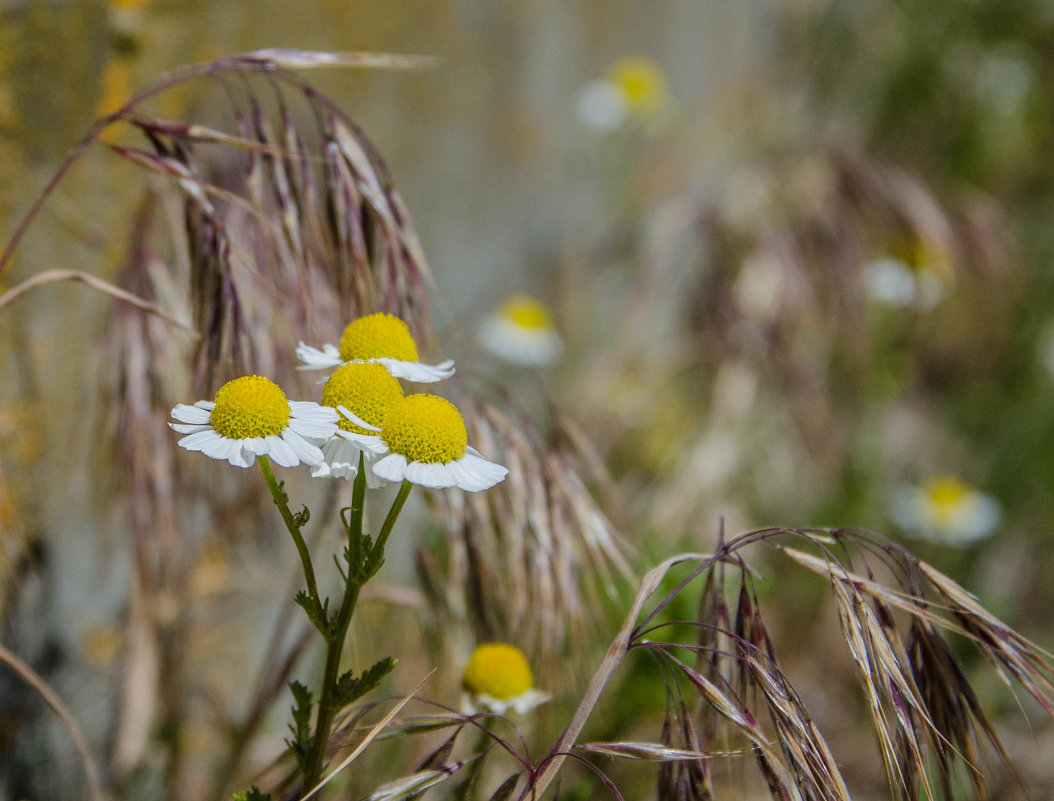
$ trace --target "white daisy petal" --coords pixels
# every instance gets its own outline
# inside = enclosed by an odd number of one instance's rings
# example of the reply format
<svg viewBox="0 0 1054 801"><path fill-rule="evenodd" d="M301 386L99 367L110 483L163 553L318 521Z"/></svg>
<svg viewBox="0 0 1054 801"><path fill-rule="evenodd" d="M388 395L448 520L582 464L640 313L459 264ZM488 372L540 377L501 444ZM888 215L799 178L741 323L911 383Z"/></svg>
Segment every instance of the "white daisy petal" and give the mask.
<svg viewBox="0 0 1054 801"><path fill-rule="evenodd" d="M378 358L367 360L384 365L393 376L417 383L433 383L453 376L455 372L454 360L447 360L435 365L428 365L417 362L404 361L388 358Z"/></svg>
<svg viewBox="0 0 1054 801"><path fill-rule="evenodd" d="M322 444L321 449L324 459L312 469L312 477L327 477L351 479L357 474L360 455L360 450L352 443L338 437L333 437Z"/></svg>
<svg viewBox="0 0 1054 801"><path fill-rule="evenodd" d="M337 428L335 424L331 422L321 422L306 421L295 418L291 418L288 423L287 428L291 429L301 436L319 439L326 439L332 436L337 432Z"/></svg>
<svg viewBox="0 0 1054 801"><path fill-rule="evenodd" d="M227 459L233 448L239 441L221 436L217 434L215 437L203 443L200 449L202 453L211 458L218 459ZM240 444L238 448L240 451Z"/></svg>
<svg viewBox="0 0 1054 801"><path fill-rule="evenodd" d="M195 402L194 406L200 409L203 409L211 412L215 407L215 402L213 401L200 400L200 401Z"/></svg>
<svg viewBox="0 0 1054 801"><path fill-rule="evenodd" d="M299 342L296 353L299 359L306 363L298 366L300 370L321 369L339 366L342 362L337 348L331 344L325 344L321 350Z"/></svg>
<svg viewBox="0 0 1054 801"><path fill-rule="evenodd" d="M377 456L387 454L389 449L381 437L373 435L368 435L345 431L339 428L336 435L352 443L353 443L362 450Z"/></svg>
<svg viewBox="0 0 1054 801"><path fill-rule="evenodd" d="M189 434L207 430L213 430L211 425L203 424L193 424L169 423L169 426L178 433Z"/></svg>
<svg viewBox="0 0 1054 801"><path fill-rule="evenodd" d="M294 467L298 465L300 461L296 452L280 435L271 435L266 438L266 453L272 461L281 466L286 467Z"/></svg>
<svg viewBox="0 0 1054 801"><path fill-rule="evenodd" d="M316 446L312 444L291 428L287 427L281 434L282 438L295 452L301 462L313 466L320 462L323 458L322 451Z"/></svg>
<svg viewBox="0 0 1054 801"><path fill-rule="evenodd" d="M191 451L201 451L204 444L223 438L211 428L187 435L180 439L177 444L181 447Z"/></svg>
<svg viewBox="0 0 1054 801"><path fill-rule="evenodd" d="M440 463L428 463L415 461L409 463L405 471L404 478L415 484L434 489L443 489L455 486L456 482L447 465Z"/></svg>
<svg viewBox="0 0 1054 801"><path fill-rule="evenodd" d="M360 418L343 405L341 405L336 408L340 413L355 425L367 430L379 432L381 429L368 423Z"/></svg>
<svg viewBox="0 0 1054 801"><path fill-rule="evenodd" d="M209 424L210 420L210 410L205 409L195 406L190 406L183 404L179 404L171 410L171 416L182 423L197 425Z"/></svg>
<svg viewBox="0 0 1054 801"><path fill-rule="evenodd" d="M268 454L268 447L264 437L253 437L241 440L242 446L248 452L258 456Z"/></svg>
<svg viewBox="0 0 1054 801"><path fill-rule="evenodd" d="M241 446L241 441L237 440L228 440L234 447L230 448L230 454L227 462L233 466L245 468L251 467L255 463L256 455Z"/></svg>
<svg viewBox="0 0 1054 801"><path fill-rule="evenodd" d="M380 479L393 483L399 483L403 481L405 476L408 465L406 457L401 454L389 454L376 462L372 467L373 473Z"/></svg>
<svg viewBox="0 0 1054 801"><path fill-rule="evenodd" d="M292 416L296 419L307 422L318 423L335 423L339 420L339 416L334 409L328 406L323 406L313 401L289 401Z"/></svg>
<svg viewBox="0 0 1054 801"><path fill-rule="evenodd" d="M462 469L472 477L481 486L477 489L471 489L471 491L480 491L491 487L504 480L508 474L508 468L485 459L476 452L467 452L459 461ZM471 488L458 484L464 489Z"/></svg>

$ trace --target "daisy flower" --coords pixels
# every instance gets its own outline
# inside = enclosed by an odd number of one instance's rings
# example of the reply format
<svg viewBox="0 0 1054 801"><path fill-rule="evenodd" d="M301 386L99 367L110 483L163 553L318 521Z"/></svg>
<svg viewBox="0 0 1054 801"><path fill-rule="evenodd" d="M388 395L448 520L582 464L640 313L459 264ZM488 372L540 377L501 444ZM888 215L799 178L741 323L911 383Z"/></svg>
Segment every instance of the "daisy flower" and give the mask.
<svg viewBox="0 0 1054 801"><path fill-rule="evenodd" d="M448 378L454 374L454 360L447 360L433 366L419 362L417 347L406 323L392 314L376 313L356 319L346 327L338 346L326 343L321 350L300 342L296 353L304 363L299 369L325 369L356 361L367 361L382 364L393 376L420 383L429 383Z"/></svg>
<svg viewBox="0 0 1054 801"><path fill-rule="evenodd" d="M604 79L588 82L579 94L577 108L578 116L585 125L600 131L610 131L620 127L627 119L651 124L660 120L669 108L670 98L664 73L653 61L640 57L629 57L620 60L611 67Z"/></svg>
<svg viewBox="0 0 1054 801"><path fill-rule="evenodd" d="M936 476L917 486L905 486L898 489L893 497L891 518L911 536L952 545L966 545L986 537L993 533L1001 517L1001 507L995 499L974 489L961 479L950 476Z"/></svg>
<svg viewBox="0 0 1054 801"><path fill-rule="evenodd" d="M358 471L360 452L367 468L367 484L374 488L380 484L369 469L376 457L387 453L387 448L375 433L383 423L389 409L404 398L404 393L398 380L389 373L383 365L370 362L351 362L337 368L327 381L322 391L321 404L341 412L335 434L320 446L324 459L312 469L312 476L353 479Z"/></svg>
<svg viewBox="0 0 1054 801"><path fill-rule="evenodd" d="M346 434L348 438L360 443L365 447L387 453L372 464L372 473L379 479L394 483L406 481L433 489L457 487L466 491L483 491L504 480L509 469L484 459L480 453L467 445L467 432L462 416L453 404L439 396L418 394L409 396L388 408L382 427L371 426L344 407L339 411L357 425L378 432L372 435Z"/></svg>
<svg viewBox="0 0 1054 801"><path fill-rule="evenodd" d="M198 401L192 406L180 404L172 409L171 416L180 422L169 424L176 432L187 435L178 440L178 445L190 451L200 451L210 458L228 461L233 466L247 468L253 465L257 456L266 456L281 466L294 467L302 462L309 465L319 464L323 457L321 450L308 439L327 439L337 431L337 411L309 402L290 401L278 386L265 377L251 375L229 381L219 389L213 401Z"/></svg>
<svg viewBox="0 0 1054 801"><path fill-rule="evenodd" d="M502 715L510 709L519 714L523 714L549 699L549 695L534 688L533 676L526 657L521 650L509 644L495 642L478 645L467 664L463 675L462 684L466 694L466 708L477 710L483 709Z"/></svg>
<svg viewBox="0 0 1054 801"><path fill-rule="evenodd" d="M499 357L511 362L531 367L542 366L552 363L561 355L563 346L548 310L535 299L520 294L509 298L493 313L486 318L479 329L479 339L482 345Z"/></svg>

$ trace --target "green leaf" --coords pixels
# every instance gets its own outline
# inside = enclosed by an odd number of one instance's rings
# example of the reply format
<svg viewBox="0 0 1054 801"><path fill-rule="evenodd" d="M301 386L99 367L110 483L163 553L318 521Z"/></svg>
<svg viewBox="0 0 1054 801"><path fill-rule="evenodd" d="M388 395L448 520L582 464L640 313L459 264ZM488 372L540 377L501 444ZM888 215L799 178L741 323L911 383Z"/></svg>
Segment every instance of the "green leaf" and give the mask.
<svg viewBox="0 0 1054 801"><path fill-rule="evenodd" d="M354 677L352 671L348 671L339 677L334 688L334 703L338 710L343 708L354 702L378 685L383 678L394 669L396 662L390 658L385 658L376 663L366 670L358 677Z"/></svg>
<svg viewBox="0 0 1054 801"><path fill-rule="evenodd" d="M309 595L304 591L300 591L295 598L296 603L303 608L309 619L316 628L325 636L329 637L328 604L328 597L324 604L320 604L317 600Z"/></svg>
<svg viewBox="0 0 1054 801"><path fill-rule="evenodd" d="M313 704L311 691L298 681L293 680L289 685L294 697L294 705L292 709L293 722L289 727L294 739L286 739L287 745L299 764L302 773L307 770L307 760L311 742L311 734L310 730L312 706Z"/></svg>

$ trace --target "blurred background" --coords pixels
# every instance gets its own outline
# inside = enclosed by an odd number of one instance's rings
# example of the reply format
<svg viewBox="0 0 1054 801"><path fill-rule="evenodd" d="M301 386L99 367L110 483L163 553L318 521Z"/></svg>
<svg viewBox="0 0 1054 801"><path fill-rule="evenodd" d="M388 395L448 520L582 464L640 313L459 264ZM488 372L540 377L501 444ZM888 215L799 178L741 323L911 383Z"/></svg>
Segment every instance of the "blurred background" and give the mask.
<svg viewBox="0 0 1054 801"><path fill-rule="evenodd" d="M592 498L625 540L634 576L677 550L708 551L725 536L765 525L859 527L888 534L977 594L986 606L1042 645L1052 643L1050 568L1054 568L1054 292L1051 164L1054 152L1054 6L1037 0L762 0L729 4L694 0L297 0L108 0L0 2L0 214L7 237L94 118L117 108L139 88L179 65L265 47L410 53L437 56L435 67L409 70L317 70L303 75L348 112L380 151L411 215L435 279L430 311L443 357L454 357L467 388L500 385L544 432L556 405L589 447ZM116 699L129 688L129 571L123 512L101 489L114 471L98 420L98 377L112 357L99 350L114 304L80 284L41 287L0 311L0 640L36 668L69 703L101 752L119 752L126 797L179 797L207 784L201 763L218 736L191 729L176 783L155 747L119 745ZM0 290L47 268L78 268L113 281L124 266L144 183L141 170L95 147L66 176L18 248ZM230 588L270 569L246 533L197 544L188 570L193 607L194 654L214 654L187 683L194 719L223 729L219 700L240 693L239 659L266 646L228 634L255 626L255 598L231 601ZM13 676L0 675L0 761L7 790L57 798L77 782L77 762L36 698ZM766 584L804 686L824 686L826 665L812 657L824 644L822 587ZM505 318L556 343L529 362L490 350L477 331L509 296L526 296L542 305ZM218 125L217 89L190 83L151 101L158 116ZM1040 754L1046 722L1028 735L1008 696L992 694L1016 757ZM280 750L286 703L281 702L247 762L262 765ZM1054 773L1036 760L1028 775L1048 788ZM389 582L414 586L414 570L395 566ZM829 725L849 729L848 712L827 707ZM600 654L615 628L595 622ZM465 650L449 652L452 688ZM152 744L170 736L146 715ZM63 766L44 782L33 769L51 763ZM846 774L874 779L864 764Z"/></svg>

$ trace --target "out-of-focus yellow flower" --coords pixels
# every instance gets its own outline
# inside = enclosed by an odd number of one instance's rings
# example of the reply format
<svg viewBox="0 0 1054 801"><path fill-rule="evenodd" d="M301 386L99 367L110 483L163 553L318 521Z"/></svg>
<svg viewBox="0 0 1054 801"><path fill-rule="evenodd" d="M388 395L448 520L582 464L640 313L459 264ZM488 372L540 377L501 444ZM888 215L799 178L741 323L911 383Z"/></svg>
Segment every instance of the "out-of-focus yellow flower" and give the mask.
<svg viewBox="0 0 1054 801"><path fill-rule="evenodd" d="M952 285L953 274L950 262L943 248L928 244L920 239L908 247L892 248L890 254L875 259L864 266L863 279L864 291L871 300L884 305L896 308L930 309L943 299Z"/></svg>
<svg viewBox="0 0 1054 801"><path fill-rule="evenodd" d="M899 487L894 496L891 511L892 519L910 536L952 545L965 545L984 538L993 533L1001 518L1001 507L995 499L978 491L959 478L945 475L932 477L920 485Z"/></svg>
<svg viewBox="0 0 1054 801"><path fill-rule="evenodd" d="M603 131L614 130L628 121L651 125L660 121L669 109L670 97L665 75L656 63L641 57L627 57L613 64L604 79L588 82L579 93L577 105L578 117L589 127Z"/></svg>
<svg viewBox="0 0 1054 801"><path fill-rule="evenodd" d="M516 647L506 643L482 643L475 650L465 668L462 683L468 697L466 706L474 710L484 709L503 715L509 708L521 715L549 699L548 694L535 689L533 675L525 655Z"/></svg>
<svg viewBox="0 0 1054 801"><path fill-rule="evenodd" d="M539 301L524 295L517 295L507 299L490 315L483 321L479 331L479 338L482 345L497 356L510 362L533 367L543 366L553 362L562 354L563 345L549 312Z"/></svg>
<svg viewBox="0 0 1054 801"><path fill-rule="evenodd" d="M609 71L608 80L619 89L625 101L629 116L644 119L653 119L665 111L669 102L669 96L665 75L656 63L641 57L629 57L616 62Z"/></svg>

